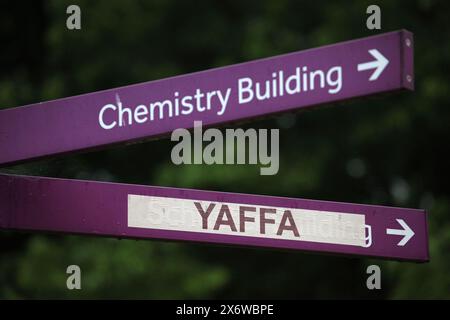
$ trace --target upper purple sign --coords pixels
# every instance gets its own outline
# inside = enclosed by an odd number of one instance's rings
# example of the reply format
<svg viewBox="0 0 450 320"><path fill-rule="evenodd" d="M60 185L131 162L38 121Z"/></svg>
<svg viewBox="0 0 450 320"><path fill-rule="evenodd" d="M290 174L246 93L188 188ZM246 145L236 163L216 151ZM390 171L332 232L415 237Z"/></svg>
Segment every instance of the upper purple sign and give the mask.
<svg viewBox="0 0 450 320"><path fill-rule="evenodd" d="M207 126L300 109L326 103L391 91L413 88L413 38L411 32L398 31L389 33L235 65L154 81L0 111L0 164L4 165L31 159L106 146L111 144L131 142L167 134L177 128L192 128L195 120L200 120Z"/></svg>
<svg viewBox="0 0 450 320"><path fill-rule="evenodd" d="M59 232L118 237L164 239L293 249L309 251L380 257L397 260L410 260L424 262L429 260L427 223L425 210L421 210L290 198L172 188L23 176L5 175L0 174L0 229Z"/></svg>

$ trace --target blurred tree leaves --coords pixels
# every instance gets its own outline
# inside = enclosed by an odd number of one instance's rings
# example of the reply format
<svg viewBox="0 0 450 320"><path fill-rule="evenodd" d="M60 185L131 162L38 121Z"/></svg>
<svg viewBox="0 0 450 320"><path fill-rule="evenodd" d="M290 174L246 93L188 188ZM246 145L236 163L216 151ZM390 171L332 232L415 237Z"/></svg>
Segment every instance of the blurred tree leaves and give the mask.
<svg viewBox="0 0 450 320"><path fill-rule="evenodd" d="M123 297L140 299L145 298L161 299L174 298L205 298L211 295L227 281L228 272L222 267L201 264L184 252L180 246L170 243L161 244L155 246L146 241L106 239L98 239L93 242L91 238L65 237L46 237L36 236L29 241L23 253L17 260L17 270L12 274L17 287L16 291L8 287L0 287L0 294L5 298L96 298L96 297L117 299ZM81 267L81 290L68 290L66 286L66 268L73 263Z"/></svg>
<svg viewBox="0 0 450 320"><path fill-rule="evenodd" d="M23 10L23 2L5 2L0 5L0 35L2 42L0 77L0 109L176 75L375 34L365 28L366 7L376 3L382 8L382 32L406 28L415 33L415 92L383 96L336 105L302 113L248 123L243 127L280 128L280 171L275 177L260 176L258 166L174 166L170 161L171 142L167 139L43 161L2 169L3 172L184 187L423 208L428 210L431 260L428 264L400 263L269 250L143 241L0 233L0 297L145 298L195 298L210 297L243 298L450 298L450 254L449 145L450 129L449 86L450 44L445 40L450 28L447 15L450 10L450 2L441 0L360 1L351 3L343 1L298 1L278 0L246 1L183 1L167 0L137 1L33 1L28 10ZM365 288L366 266L373 263L382 265L382 292L370 292ZM82 10L82 31L70 31L65 28L65 9L70 4L78 4ZM82 290L77 292L65 289L66 267L77 263L82 269Z"/></svg>

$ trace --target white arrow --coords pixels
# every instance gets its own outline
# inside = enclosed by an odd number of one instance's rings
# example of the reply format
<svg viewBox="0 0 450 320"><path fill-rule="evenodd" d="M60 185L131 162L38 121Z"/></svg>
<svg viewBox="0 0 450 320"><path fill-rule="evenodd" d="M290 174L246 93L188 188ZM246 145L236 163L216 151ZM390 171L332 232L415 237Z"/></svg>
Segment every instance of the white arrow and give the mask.
<svg viewBox="0 0 450 320"><path fill-rule="evenodd" d="M376 69L372 74L369 79L369 81L373 81L377 79L389 63L389 60L382 55L377 49L373 49L369 50L369 52L376 60L369 62L358 64L357 69L359 71L363 71L372 69Z"/></svg>
<svg viewBox="0 0 450 320"><path fill-rule="evenodd" d="M386 229L386 233L392 235L402 235L403 237L399 243L396 245L400 246L404 246L415 234L410 227L406 224L404 220L400 219L396 219L397 222L401 225L403 229Z"/></svg>

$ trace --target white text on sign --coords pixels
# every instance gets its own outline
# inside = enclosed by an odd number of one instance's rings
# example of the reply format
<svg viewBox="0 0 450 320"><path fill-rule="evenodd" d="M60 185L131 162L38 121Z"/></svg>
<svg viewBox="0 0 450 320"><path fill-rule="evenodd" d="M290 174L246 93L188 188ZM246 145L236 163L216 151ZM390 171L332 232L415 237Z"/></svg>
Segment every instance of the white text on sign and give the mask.
<svg viewBox="0 0 450 320"><path fill-rule="evenodd" d="M222 90L203 91L200 87L193 92L183 94L175 89L172 96L162 100L149 102L145 101L133 107L127 106L125 101L121 101L120 97L116 95L116 102L104 105L99 111L98 120L100 127L107 130L136 124L142 124L158 120L183 116L187 116L193 113L214 112L219 116L224 115L231 103L230 98L235 90L237 94L237 104L244 105L255 101L262 101L290 95L294 95L317 90L325 90L329 94L333 95L341 91L343 84L342 66L334 66L326 70L317 69L309 70L307 66L297 67L290 73L286 73L282 70L273 72L266 81L256 81L249 76L237 79L235 89L229 88Z"/></svg>

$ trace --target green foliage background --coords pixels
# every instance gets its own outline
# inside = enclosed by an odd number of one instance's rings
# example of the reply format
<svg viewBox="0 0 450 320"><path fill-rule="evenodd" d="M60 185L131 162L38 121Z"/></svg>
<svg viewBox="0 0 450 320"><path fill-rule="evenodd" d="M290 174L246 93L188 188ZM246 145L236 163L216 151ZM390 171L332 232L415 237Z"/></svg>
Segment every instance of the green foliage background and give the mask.
<svg viewBox="0 0 450 320"><path fill-rule="evenodd" d="M174 166L170 160L171 141L164 140L42 161L1 169L2 172L192 188L422 208L428 209L431 259L429 264L420 264L315 255L296 252L178 243L108 239L90 237L0 232L0 298L446 298L450 298L450 203L449 192L450 82L449 1L425 0L369 1L297 1L277 0L241 1L181 1L167 0L137 1L104 0L98 1L10 1L0 3L0 108L7 108L202 70L375 34L365 28L367 5L378 4L382 10L382 32L406 28L415 33L416 92L373 98L255 122L246 126L280 129L280 170L277 176L259 176L259 166ZM374 292L366 289L366 267L374 262L382 267L382 290ZM71 264L81 265L82 273L82 291L66 290L66 267ZM66 7L77 3L82 9L82 31L69 31L66 27Z"/></svg>

